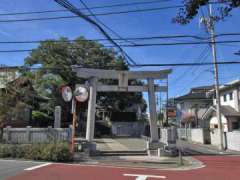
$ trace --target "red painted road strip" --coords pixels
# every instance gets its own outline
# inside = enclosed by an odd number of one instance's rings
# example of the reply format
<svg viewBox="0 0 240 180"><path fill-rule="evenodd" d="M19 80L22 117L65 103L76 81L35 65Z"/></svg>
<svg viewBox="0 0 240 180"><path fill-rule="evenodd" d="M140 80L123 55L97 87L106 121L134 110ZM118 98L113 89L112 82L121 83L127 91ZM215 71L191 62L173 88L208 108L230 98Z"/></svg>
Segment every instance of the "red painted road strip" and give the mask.
<svg viewBox="0 0 240 180"><path fill-rule="evenodd" d="M62 164L54 164L47 166L31 171L26 172L22 174L8 179L9 180L146 180L158 180L154 176L165 176L167 180L240 180L240 157L234 156L202 156L196 158L203 162L206 166L206 167L199 169L184 171L170 171L164 170L142 169L121 168L109 167L87 166L68 165ZM132 176L124 176L124 174L145 175L150 175L154 177L146 178Z"/></svg>

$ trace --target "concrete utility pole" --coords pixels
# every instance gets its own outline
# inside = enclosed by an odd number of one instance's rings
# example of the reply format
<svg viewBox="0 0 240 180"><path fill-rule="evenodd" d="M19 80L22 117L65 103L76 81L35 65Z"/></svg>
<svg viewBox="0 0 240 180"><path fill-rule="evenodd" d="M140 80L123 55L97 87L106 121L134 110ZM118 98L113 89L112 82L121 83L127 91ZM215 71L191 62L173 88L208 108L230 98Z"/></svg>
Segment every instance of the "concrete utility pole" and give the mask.
<svg viewBox="0 0 240 180"><path fill-rule="evenodd" d="M166 85L167 83L166 87L167 85L166 99L166 126L168 126L168 119L169 119L168 115L168 111L169 101L168 103L169 99L169 89L168 85L169 87L168 75L166 79Z"/></svg>
<svg viewBox="0 0 240 180"><path fill-rule="evenodd" d="M211 36L211 40L212 52L214 68L214 79L215 83L216 101L216 111L218 122L219 136L220 140L220 144L219 146L220 150L224 150L223 141L223 131L222 127L221 112L221 105L219 89L218 69L217 60L216 49L215 32L214 21L212 15L212 7L210 3L208 7L209 13L209 18L207 21L207 27L209 32Z"/></svg>

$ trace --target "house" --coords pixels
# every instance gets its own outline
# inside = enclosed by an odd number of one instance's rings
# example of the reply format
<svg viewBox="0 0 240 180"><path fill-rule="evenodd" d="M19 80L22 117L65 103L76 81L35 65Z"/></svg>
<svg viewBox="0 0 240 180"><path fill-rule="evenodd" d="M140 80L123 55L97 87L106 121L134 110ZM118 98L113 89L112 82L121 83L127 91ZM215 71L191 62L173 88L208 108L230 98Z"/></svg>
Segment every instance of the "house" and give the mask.
<svg viewBox="0 0 240 180"><path fill-rule="evenodd" d="M221 114L221 118L223 131L224 141L225 148L227 148L235 150L240 150L240 141L237 139L240 139L240 84L240 80L235 80L223 86L220 86L219 90L220 92L220 100L221 108L220 106ZM216 106L215 91L213 90L209 92L209 96L212 97L213 101L213 106L209 107L209 108L203 116L202 118L207 122L209 123L209 126L211 130L211 144L215 145L219 145L220 140L218 132L218 120L216 116Z"/></svg>
<svg viewBox="0 0 240 180"><path fill-rule="evenodd" d="M212 98L207 96L208 92L213 89L213 86L201 86L199 87L195 87L190 90L190 92L182 96L175 98L176 107L177 121L179 125L179 127L187 126L194 127L203 127L204 123L201 118L202 116L206 111L212 104Z"/></svg>

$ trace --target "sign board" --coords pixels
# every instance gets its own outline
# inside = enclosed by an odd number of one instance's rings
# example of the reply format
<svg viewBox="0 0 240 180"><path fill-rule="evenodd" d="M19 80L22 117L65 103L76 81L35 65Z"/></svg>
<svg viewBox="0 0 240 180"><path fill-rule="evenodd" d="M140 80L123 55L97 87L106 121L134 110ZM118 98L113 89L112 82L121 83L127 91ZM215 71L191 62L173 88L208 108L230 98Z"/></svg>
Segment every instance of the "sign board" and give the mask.
<svg viewBox="0 0 240 180"><path fill-rule="evenodd" d="M83 102L87 100L88 98L88 89L84 86L80 86L76 88L74 92L74 95L77 101L79 102Z"/></svg>
<svg viewBox="0 0 240 180"><path fill-rule="evenodd" d="M61 90L62 96L65 102L70 102L72 100L72 96L73 96L71 88L68 86L63 86Z"/></svg>
<svg viewBox="0 0 240 180"><path fill-rule="evenodd" d="M168 117L176 118L177 113L176 112L176 108L169 108L167 109Z"/></svg>

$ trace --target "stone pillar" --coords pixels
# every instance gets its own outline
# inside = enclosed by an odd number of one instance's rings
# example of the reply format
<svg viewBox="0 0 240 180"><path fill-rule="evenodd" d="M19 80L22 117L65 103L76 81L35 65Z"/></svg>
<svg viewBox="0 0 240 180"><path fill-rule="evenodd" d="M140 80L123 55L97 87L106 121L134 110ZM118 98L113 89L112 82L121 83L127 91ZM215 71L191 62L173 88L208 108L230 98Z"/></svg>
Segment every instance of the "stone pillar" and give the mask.
<svg viewBox="0 0 240 180"><path fill-rule="evenodd" d="M31 124L32 122L31 123L32 110L29 108L25 108L24 111L24 120L27 124Z"/></svg>
<svg viewBox="0 0 240 180"><path fill-rule="evenodd" d="M10 129L11 131L11 126L7 126L5 129L6 135L6 142L9 143L11 142L11 134Z"/></svg>
<svg viewBox="0 0 240 180"><path fill-rule="evenodd" d="M151 142L157 142L159 141L158 134L157 120L156 103L155 94L154 83L154 79L150 78L149 80L148 78L148 93L149 105L150 121L150 130L151 138Z"/></svg>
<svg viewBox="0 0 240 180"><path fill-rule="evenodd" d="M55 107L54 116L54 128L61 128L61 106L57 106Z"/></svg>
<svg viewBox="0 0 240 180"><path fill-rule="evenodd" d="M31 143L31 126L27 126L26 129L26 139L27 137L26 141L27 143Z"/></svg>
<svg viewBox="0 0 240 180"><path fill-rule="evenodd" d="M96 77L92 77L90 81L89 94L88 111L87 117L86 134L86 139L88 142L92 142L94 138L95 120L96 103L97 85L97 79Z"/></svg>

